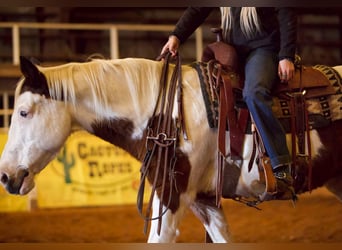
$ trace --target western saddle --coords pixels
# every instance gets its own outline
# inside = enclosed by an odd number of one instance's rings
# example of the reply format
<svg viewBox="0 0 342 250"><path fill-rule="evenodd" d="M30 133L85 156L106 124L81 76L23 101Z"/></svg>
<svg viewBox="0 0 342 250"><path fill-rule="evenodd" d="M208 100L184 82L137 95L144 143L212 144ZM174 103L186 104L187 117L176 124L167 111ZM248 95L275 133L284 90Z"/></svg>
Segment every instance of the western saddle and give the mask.
<svg viewBox="0 0 342 250"><path fill-rule="evenodd" d="M215 78L215 88L218 99L218 115L217 119L218 137L219 159L219 166L217 186L217 205L219 205L219 201L222 196L226 198L223 190L223 176L226 154L226 131L229 130L229 141L230 153L229 157L232 159L241 159L242 148L248 123L250 118L248 109L243 105L236 105L241 102L241 96L243 85L243 74L241 69L238 64L238 56L234 47L222 41L222 34L220 28L215 28L211 30L216 34L217 38L215 42L210 44L204 49L202 57L202 62L215 62L215 66L209 74ZM328 79L318 70L312 67L306 67L301 64L300 59L297 55L295 65L296 69L294 78L286 84L279 82L273 90L273 94L290 102L292 112L291 117L292 151L292 175L295 164L307 164L308 170L308 189L311 190L311 174L312 176L311 163L310 138L308 119L308 114L305 99L325 95L335 94L335 91ZM277 182L275 178L260 136L258 134L252 122L252 133L256 134L255 146L259 148L258 161L260 176L264 180L266 188L264 193L259 197L260 201L275 199L279 198L278 194L280 190L277 189ZM281 199L297 199L293 191L292 194L283 195ZM307 133L307 145L305 145L305 133ZM304 154L307 146L308 155ZM250 162L250 169L254 165Z"/></svg>

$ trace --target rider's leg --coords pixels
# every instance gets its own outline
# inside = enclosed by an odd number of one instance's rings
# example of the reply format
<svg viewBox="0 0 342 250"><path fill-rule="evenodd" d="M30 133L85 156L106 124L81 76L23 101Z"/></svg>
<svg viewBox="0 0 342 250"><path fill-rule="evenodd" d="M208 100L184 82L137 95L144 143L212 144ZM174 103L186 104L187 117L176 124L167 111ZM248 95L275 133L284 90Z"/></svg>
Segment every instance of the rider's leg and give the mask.
<svg viewBox="0 0 342 250"><path fill-rule="evenodd" d="M290 155L286 143L286 135L280 123L273 113L272 108L272 100L271 91L273 84L277 82L277 73L278 61L277 54L263 49L257 49L248 56L245 63L245 84L243 92L243 96L252 116L264 143L266 151L270 159L272 167L276 177L280 177L285 172L286 177L291 178L289 174L286 176L286 172L288 172L288 167L291 161ZM292 178L288 180L292 182Z"/></svg>

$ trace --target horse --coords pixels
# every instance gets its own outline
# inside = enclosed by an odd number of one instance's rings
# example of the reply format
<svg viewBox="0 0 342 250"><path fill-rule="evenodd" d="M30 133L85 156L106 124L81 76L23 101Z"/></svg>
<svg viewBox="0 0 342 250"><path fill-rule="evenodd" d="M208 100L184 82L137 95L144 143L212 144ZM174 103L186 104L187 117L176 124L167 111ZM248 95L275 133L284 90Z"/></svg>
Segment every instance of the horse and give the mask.
<svg viewBox="0 0 342 250"><path fill-rule="evenodd" d="M125 150L140 161L144 162L147 130L153 114L161 112L157 106L164 62L140 58L108 59L95 59L88 62L78 63L73 62L55 66L44 67L36 65L26 58L20 57L20 68L23 75L16 88L14 109L6 143L0 161L0 182L10 194L25 195L33 189L35 175L42 171L59 152L70 134L78 130L85 130ZM209 127L207 113L200 86L200 79L196 70L191 65L181 65L182 77L183 120L187 134L187 139L180 135L176 150L177 160L174 165L174 182L167 187L173 191L168 200L164 198L161 206L164 213L160 214L160 191L158 187L153 194L152 217L162 217L162 223L158 226L158 220L150 220L148 242L175 242L178 234L178 225L189 208L201 222L213 242L230 242L229 227L221 206L216 206L216 196L218 164L217 130ZM324 186L342 200L342 172L340 166L342 155L342 147L336 147L342 140L342 120L335 120L327 127L311 130L313 174L312 188ZM261 178L255 161L250 169L248 161L252 154L253 135L247 134L244 141L241 170L237 176L234 192L237 196L248 197L258 197L263 190L255 187ZM179 115L177 102L173 103L172 119L176 119ZM171 72L176 67L172 63L167 66ZM342 75L342 65L334 69Z"/></svg>

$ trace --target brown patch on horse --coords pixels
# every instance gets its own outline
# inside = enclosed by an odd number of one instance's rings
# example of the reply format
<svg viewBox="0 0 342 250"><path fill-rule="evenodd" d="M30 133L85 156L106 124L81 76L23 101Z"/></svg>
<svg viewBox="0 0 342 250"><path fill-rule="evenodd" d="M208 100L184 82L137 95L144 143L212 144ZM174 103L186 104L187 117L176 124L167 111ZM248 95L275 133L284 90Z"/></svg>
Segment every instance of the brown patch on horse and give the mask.
<svg viewBox="0 0 342 250"><path fill-rule="evenodd" d="M95 121L92 125L95 135L123 149L140 161L143 161L145 150L146 130L145 130L141 139L132 139L132 135L134 130L134 126L133 122L127 119L107 119L109 120ZM163 204L167 206L171 193L171 200L169 207L173 213L178 209L179 205L180 194L186 191L191 168L188 157L178 148L176 148L176 164L173 170L168 172L168 176L171 175L173 181L170 183L168 177L165 185ZM156 170L157 164L156 159L153 158L148 176L149 183L153 183L153 180L156 174ZM156 188L157 193L160 198L162 177L163 171L160 171ZM172 150L170 150L170 155Z"/></svg>
<svg viewBox="0 0 342 250"><path fill-rule="evenodd" d="M312 182L313 188L319 187L325 184L331 178L342 174L342 169L341 165L342 159L342 149L339 145L342 141L342 120L332 121L331 125L318 129L317 130L321 141L324 146L319 152L317 156L313 158L313 173Z"/></svg>
<svg viewBox="0 0 342 250"><path fill-rule="evenodd" d="M208 225L210 221L210 215L207 213L209 212L208 207L213 207L211 208L217 209L218 208L216 204L216 195L215 193L209 194L211 193L198 193L195 201L191 206L190 208L192 211L201 222Z"/></svg>
<svg viewBox="0 0 342 250"><path fill-rule="evenodd" d="M123 149L129 153L134 157L140 161L142 160L143 156L142 154L145 141L145 136L141 139L132 139L132 135L134 128L133 122L127 119L106 119L108 120L95 121L92 125L93 130L95 135L110 143L119 147Z"/></svg>
<svg viewBox="0 0 342 250"><path fill-rule="evenodd" d="M169 169L167 175L166 181L164 189L163 204L169 208L170 208L172 212L176 212L179 206L180 199L180 194L186 192L189 177L190 173L190 164L188 158L184 153L177 149L176 152L176 162L175 166L173 170ZM156 190L159 198L161 196L162 188L163 171L160 169L158 176L156 186ZM149 182L152 184L156 174L157 164L156 160L152 161L150 171L148 177ZM170 204L167 203L170 199ZM172 182L169 181L171 178Z"/></svg>
<svg viewBox="0 0 342 250"><path fill-rule="evenodd" d="M20 91L20 95L21 94L28 91L34 93L32 94L37 94L47 97L45 98L50 98L50 96L46 79L44 75L42 73L39 77L35 79L29 78L25 78L24 82ZM38 85L37 82L33 83L35 81L39 81Z"/></svg>
<svg viewBox="0 0 342 250"><path fill-rule="evenodd" d="M330 125L323 127L317 129L323 147L319 149L319 152L312 159L312 173L311 188L314 189L322 186L333 177L340 175L342 175L342 169L341 165L342 159L342 148L338 146L342 140L342 120L338 120L330 123ZM296 164L294 184L295 192L299 194L309 191L308 182L308 174L309 172L307 159L303 158L298 158Z"/></svg>

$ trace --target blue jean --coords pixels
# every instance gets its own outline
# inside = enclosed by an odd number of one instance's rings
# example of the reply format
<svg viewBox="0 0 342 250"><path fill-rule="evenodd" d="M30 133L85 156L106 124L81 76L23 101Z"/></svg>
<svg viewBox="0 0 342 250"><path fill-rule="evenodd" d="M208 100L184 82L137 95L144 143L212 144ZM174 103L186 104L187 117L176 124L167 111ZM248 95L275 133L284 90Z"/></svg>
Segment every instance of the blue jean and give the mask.
<svg viewBox="0 0 342 250"><path fill-rule="evenodd" d="M288 148L286 142L286 135L284 130L280 123L273 113L272 108L272 101L271 90L274 84L277 82L278 62L277 54L273 52L262 49L256 49L247 56L245 63L245 79L243 93L243 97L254 120L256 126L264 143L265 148L267 153L270 158L271 164L273 169L284 164L289 164L291 160Z"/></svg>

